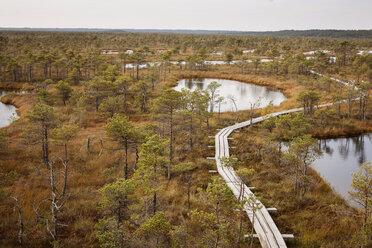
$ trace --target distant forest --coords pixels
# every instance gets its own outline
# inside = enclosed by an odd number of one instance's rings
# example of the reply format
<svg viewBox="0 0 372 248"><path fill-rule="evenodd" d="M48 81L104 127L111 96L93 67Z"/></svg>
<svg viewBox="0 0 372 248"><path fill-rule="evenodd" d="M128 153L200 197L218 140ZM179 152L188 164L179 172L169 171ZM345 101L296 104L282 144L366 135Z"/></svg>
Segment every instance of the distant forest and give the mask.
<svg viewBox="0 0 372 248"><path fill-rule="evenodd" d="M91 28L93 29L85 28L1 28L0 26L0 30L6 30L29 31L58 31L81 32L122 32L145 33L167 33L190 34L240 34L258 36L278 36L301 37L318 37L341 38L372 38L372 30L335 30L331 29L327 30L320 30L316 29L312 30L292 30L270 31L238 31L216 30L197 30L175 29L105 29Z"/></svg>

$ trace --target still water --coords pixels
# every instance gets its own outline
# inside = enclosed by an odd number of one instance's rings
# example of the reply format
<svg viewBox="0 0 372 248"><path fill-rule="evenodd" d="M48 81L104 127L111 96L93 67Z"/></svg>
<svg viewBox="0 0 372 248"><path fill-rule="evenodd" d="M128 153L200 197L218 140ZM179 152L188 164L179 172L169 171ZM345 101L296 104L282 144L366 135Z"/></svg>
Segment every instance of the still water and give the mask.
<svg viewBox="0 0 372 248"><path fill-rule="evenodd" d="M201 90L206 90L208 85L213 81L217 81L222 86L217 90L218 95L223 97L225 99L220 106L221 112L241 110L246 110L250 109L250 103L255 103L259 101L260 104L255 107L260 108L267 106L271 102L275 105L280 105L280 103L287 99L284 94L277 90L265 87L240 82L232 80L218 79L205 78L203 79L183 79L179 80L177 86L172 89L179 91L183 89L194 90L198 88ZM214 112L218 112L219 107L216 103L214 107Z"/></svg>
<svg viewBox="0 0 372 248"><path fill-rule="evenodd" d="M6 104L4 104L0 102L0 128L8 126L13 121L19 118L19 117L16 112L16 107L12 105ZM5 91L0 91L0 98L8 93L10 93Z"/></svg>
<svg viewBox="0 0 372 248"><path fill-rule="evenodd" d="M348 191L351 190L352 173L356 173L360 167L364 162L372 161L372 134L368 134L355 137L347 138L329 139L319 140L319 145L324 155L313 163L313 168L330 184L334 191L343 197L350 203L356 207L355 203L350 198Z"/></svg>

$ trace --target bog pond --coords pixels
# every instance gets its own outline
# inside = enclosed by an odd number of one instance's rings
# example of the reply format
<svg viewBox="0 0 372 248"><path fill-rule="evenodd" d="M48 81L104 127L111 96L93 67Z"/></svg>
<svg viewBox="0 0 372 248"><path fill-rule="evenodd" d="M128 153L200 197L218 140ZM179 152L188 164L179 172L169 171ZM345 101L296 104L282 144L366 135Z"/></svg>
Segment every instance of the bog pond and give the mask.
<svg viewBox="0 0 372 248"><path fill-rule="evenodd" d="M372 161L372 134L359 135L361 136L347 138L327 139L319 140L319 145L324 155L313 163L313 168L326 180L336 193L337 193L350 203L351 205L356 206L349 196L348 191L351 190L352 173L357 173L361 165L365 162Z"/></svg>
<svg viewBox="0 0 372 248"><path fill-rule="evenodd" d="M2 103L1 101L0 103L0 128L5 127L12 123L15 120L19 118L19 117L16 112L16 107L12 105ZM5 91L1 91L0 89L0 98L10 92Z"/></svg>
<svg viewBox="0 0 372 248"><path fill-rule="evenodd" d="M259 105L255 108L261 108L266 106L270 104L271 101L274 106L280 105L280 103L287 99L284 94L279 91L274 89L241 82L233 80L218 79L208 78L204 78L200 79L183 79L179 80L177 86L172 89L179 91L185 89L193 91L194 89L206 90L209 83L215 81L222 85L218 89L217 94L223 97L224 99L220 106L217 103L214 107L214 112L218 112L220 107L220 111L223 112L241 110L246 110L250 109L251 103L255 103L259 101Z"/></svg>

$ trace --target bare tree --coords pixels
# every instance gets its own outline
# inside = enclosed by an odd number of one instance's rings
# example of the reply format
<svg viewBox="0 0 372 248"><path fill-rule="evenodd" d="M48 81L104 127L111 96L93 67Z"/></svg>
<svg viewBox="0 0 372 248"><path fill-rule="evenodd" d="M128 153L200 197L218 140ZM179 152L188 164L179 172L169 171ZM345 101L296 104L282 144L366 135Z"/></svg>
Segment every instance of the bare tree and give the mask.
<svg viewBox="0 0 372 248"><path fill-rule="evenodd" d="M230 95L229 94L228 98L233 104L235 108L235 112L237 112L238 111L236 103L236 98L234 96ZM233 113L234 115L234 111L232 109L232 118L234 118ZM236 119L238 120L238 114Z"/></svg>
<svg viewBox="0 0 372 248"><path fill-rule="evenodd" d="M18 212L19 220L19 229L18 238L19 246L22 248L23 246L23 240L24 226L23 217L19 201L18 196L11 196L12 199L14 199L16 207Z"/></svg>
<svg viewBox="0 0 372 248"><path fill-rule="evenodd" d="M49 169L50 175L48 176L48 180L50 184L51 194L51 198L43 199L36 207L34 203L33 205L34 211L36 214L38 220L42 218L45 222L47 232L49 233L53 240L54 247L58 247L58 226L65 226L59 221L58 215L61 211L69 197L66 193L68 172L68 162L59 157L51 160ZM59 182L57 174L60 174L55 172L55 165L57 158L61 162L64 168L63 173L63 178ZM44 215L40 214L40 208L46 203L50 203L50 215ZM60 187L58 186L63 185Z"/></svg>
<svg viewBox="0 0 372 248"><path fill-rule="evenodd" d="M259 98L254 102L250 102L250 123L251 123L250 127L254 126L253 125L252 121L253 121L254 114L254 110L260 106L261 104L261 98Z"/></svg>

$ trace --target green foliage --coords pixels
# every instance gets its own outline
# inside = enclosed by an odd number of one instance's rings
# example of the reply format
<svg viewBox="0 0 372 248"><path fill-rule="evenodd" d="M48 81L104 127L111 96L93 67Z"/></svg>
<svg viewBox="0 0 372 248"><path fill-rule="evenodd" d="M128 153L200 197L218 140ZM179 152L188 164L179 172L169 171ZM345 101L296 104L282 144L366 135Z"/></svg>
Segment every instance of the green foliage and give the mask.
<svg viewBox="0 0 372 248"><path fill-rule="evenodd" d="M113 83L120 75L120 73L117 67L118 66L112 65L107 65L107 67L103 70L102 70L97 74L102 77L103 77L104 80L108 81Z"/></svg>
<svg viewBox="0 0 372 248"><path fill-rule="evenodd" d="M32 110L31 110L27 112L26 116L31 123L42 127L50 127L55 125L56 116L55 115L53 107L41 102L39 102L34 106Z"/></svg>
<svg viewBox="0 0 372 248"><path fill-rule="evenodd" d="M191 227L192 231L197 232L202 234L199 239L193 241L194 246L223 247L227 247L231 246L232 240L235 240L236 234L233 223L234 223L234 219L231 215L231 211L234 207L235 200L230 190L220 177L213 177L206 190L207 204L210 208L211 212L194 210L189 213Z"/></svg>
<svg viewBox="0 0 372 248"><path fill-rule="evenodd" d="M27 112L26 116L28 120L28 124L26 128L23 133L23 137L25 142L27 143L40 142L42 146L42 155L43 161L47 168L49 167L49 131L56 126L56 116L52 107L42 102L38 102L31 110Z"/></svg>
<svg viewBox="0 0 372 248"><path fill-rule="evenodd" d="M263 127L269 130L270 134L275 127L276 125L276 119L275 117L271 117L267 119L262 123L262 125Z"/></svg>
<svg viewBox="0 0 372 248"><path fill-rule="evenodd" d="M96 237L100 243L100 247L105 248L121 248L122 246L122 242L123 236L121 231L116 228L116 221L112 218L103 218L98 220L98 222L95 226L96 232Z"/></svg>
<svg viewBox="0 0 372 248"><path fill-rule="evenodd" d="M154 90L155 86L155 84L159 82L160 80L160 75L158 71L158 68L155 66L151 66L149 69L149 71L146 77L151 83L152 85L152 90Z"/></svg>
<svg viewBox="0 0 372 248"><path fill-rule="evenodd" d="M105 77L101 76L95 76L93 79L85 83L84 91L89 100L91 100L91 101L95 106L96 111L98 111L99 104L100 104L102 99L105 97L112 95L117 86L116 85L115 83L109 80L105 79Z"/></svg>
<svg viewBox="0 0 372 248"><path fill-rule="evenodd" d="M223 181L220 177L212 177L212 182L208 184L206 191L208 198L213 205L217 207L218 204L222 203L226 205L226 206L232 204L234 200L233 194L229 188Z"/></svg>
<svg viewBox="0 0 372 248"><path fill-rule="evenodd" d="M291 140L295 137L297 137L306 134L310 132L311 128L310 124L308 123L303 114L299 113L294 118L290 115L289 114L285 115L281 115L280 117L276 119L276 123L275 136L276 136L284 140Z"/></svg>
<svg viewBox="0 0 372 248"><path fill-rule="evenodd" d="M121 98L117 96L112 97L110 96L105 98L104 98L100 105L99 106L98 110L102 115L104 117L108 117L112 118L114 115L114 114L119 112L121 104L120 102Z"/></svg>
<svg viewBox="0 0 372 248"><path fill-rule="evenodd" d="M304 113L307 114L312 114L314 105L317 104L321 97L317 92L313 91L301 91L297 99L297 101L301 102L304 108Z"/></svg>
<svg viewBox="0 0 372 248"><path fill-rule="evenodd" d="M218 98L219 94L218 93L218 89L222 86L217 81L213 81L209 84L208 85L206 90L209 94L210 98L210 112L213 112L214 108L215 99Z"/></svg>
<svg viewBox="0 0 372 248"><path fill-rule="evenodd" d="M182 93L172 89L168 89L163 92L163 94L155 101L154 110L157 114L157 119L162 122L168 123L169 137L169 154L168 175L168 181L171 177L171 170L173 155L173 136L174 122L176 111L181 107L182 101Z"/></svg>
<svg viewBox="0 0 372 248"><path fill-rule="evenodd" d="M113 118L109 118L105 126L104 127L106 134L106 135L124 145L127 142L132 140L135 136L135 131L133 123L131 122L127 116L125 116L118 114L114 114Z"/></svg>
<svg viewBox="0 0 372 248"><path fill-rule="evenodd" d="M134 194L135 186L136 186L133 180L129 179L125 180L124 178L119 178L118 180L113 183L108 184L104 185L104 187L99 190L102 195L104 199L99 203L100 209L106 211L104 210L109 211L112 213L117 213L120 209L125 207L128 196Z"/></svg>
<svg viewBox="0 0 372 248"><path fill-rule="evenodd" d="M234 155L233 155L229 157L223 157L221 158L221 162L224 166L228 167L232 167L233 169L237 169L241 164L242 166L242 162L238 160L238 158Z"/></svg>
<svg viewBox="0 0 372 248"><path fill-rule="evenodd" d="M236 171L237 175L243 180L246 185L249 179L254 173L254 169L245 168L241 168Z"/></svg>
<svg viewBox="0 0 372 248"><path fill-rule="evenodd" d="M62 143L60 144L64 145L70 142L71 139L75 137L80 128L77 125L73 124L71 125L63 125L62 127L54 129L52 132L52 136L56 139L57 143Z"/></svg>
<svg viewBox="0 0 372 248"><path fill-rule="evenodd" d="M311 135L303 135L305 136L295 137L291 143L289 150L291 152L297 156L304 164L305 165L309 165L316 159L321 155L321 151L319 149L318 145L317 140L311 137Z"/></svg>
<svg viewBox="0 0 372 248"><path fill-rule="evenodd" d="M168 145L168 141L161 138L157 135L152 135L154 136L149 137L146 142L142 146L142 150L140 153L139 166L135 173L133 178L139 183L138 191L145 196L153 195L153 214L157 213L157 194L160 188L159 183L159 179L163 174L164 170L163 169L168 163L166 156L169 154L166 148Z"/></svg>
<svg viewBox="0 0 372 248"><path fill-rule="evenodd" d="M291 121L290 125L291 125L290 137L297 137L305 134L309 134L311 130L311 126L308 122L306 118L304 117L303 113L298 113Z"/></svg>
<svg viewBox="0 0 372 248"><path fill-rule="evenodd" d="M144 223L136 230L136 234L143 237L152 239L155 244L154 245L155 247L159 247L159 244L165 243L165 242L170 235L171 227L171 225L167 220L164 213L165 212L157 211L154 216L149 219Z"/></svg>
<svg viewBox="0 0 372 248"><path fill-rule="evenodd" d="M174 171L181 173L187 173L195 169L196 167L194 163L190 162L186 162L184 163L180 163L175 165L174 167Z"/></svg>
<svg viewBox="0 0 372 248"><path fill-rule="evenodd" d="M226 61L229 65L232 61L233 59L233 54L229 52L230 53L226 53L225 57L226 55Z"/></svg>
<svg viewBox="0 0 372 248"><path fill-rule="evenodd" d="M133 83L132 80L128 74L123 74L125 75L118 76L115 82L116 86L117 84L118 93L122 94L123 98L123 102L125 108L126 107L127 101L127 96L129 88L132 84Z"/></svg>
<svg viewBox="0 0 372 248"><path fill-rule="evenodd" d="M149 96L149 92L151 85L148 83L144 81L140 80L135 85L135 93L136 91L135 99L136 101L140 106L141 111L144 112L147 110L147 103Z"/></svg>
<svg viewBox="0 0 372 248"><path fill-rule="evenodd" d="M41 102L47 103L48 105L52 105L53 103L52 94L47 91L48 90L42 89L40 90L36 93L38 101Z"/></svg>
<svg viewBox="0 0 372 248"><path fill-rule="evenodd" d="M154 136L149 137L147 141L142 145L142 150L140 153L139 167L136 172L136 178L140 179L143 182L140 182L150 187L147 189L145 188L141 189L147 192L151 192L158 190L158 184L157 186L158 177L162 175L163 169L167 164L168 162L166 158L168 154L167 148L168 144L167 140L161 138L157 135L152 135Z"/></svg>
<svg viewBox="0 0 372 248"><path fill-rule="evenodd" d="M58 94L59 94L64 104L65 105L66 105L66 101L71 97L72 89L69 85L68 82L60 80L55 86L58 90Z"/></svg>
<svg viewBox="0 0 372 248"><path fill-rule="evenodd" d="M172 89L166 89L161 96L157 99L156 100L154 106L154 110L163 117L167 119L168 122L169 120L177 109L181 107L182 101L181 103L182 97L181 99L182 95L181 92L176 91Z"/></svg>
<svg viewBox="0 0 372 248"><path fill-rule="evenodd" d="M372 214L372 211L370 212L372 205L372 162L366 162L360 168L357 173L353 173L352 181L351 185L353 189L349 193L355 202L356 202L364 209L365 213L364 223L365 225Z"/></svg>
<svg viewBox="0 0 372 248"><path fill-rule="evenodd" d="M323 128L325 128L329 125L330 121L335 119L337 118L337 114L335 110L333 109L325 109L321 108L323 109L319 109L314 112L314 118L317 123Z"/></svg>
<svg viewBox="0 0 372 248"><path fill-rule="evenodd" d="M153 217L149 219L143 224L138 228L136 232L144 235L145 236L153 236L157 237L162 236L166 236L169 234L171 227L170 223L169 223L165 217L164 212L160 211L158 211Z"/></svg>
<svg viewBox="0 0 372 248"><path fill-rule="evenodd" d="M39 82L36 84L36 88L39 90L46 90L49 85L53 84L53 80L51 79L46 79L46 80Z"/></svg>
<svg viewBox="0 0 372 248"><path fill-rule="evenodd" d="M124 241L124 234L122 230L122 222L128 217L126 213L129 202L129 197L133 195L135 191L136 186L133 180L127 180L123 178L118 178L115 182L104 185L99 191L104 199L99 203L99 208L105 215L112 216L108 218L105 217L99 220L98 224L96 225L97 233L96 235L102 247L123 247Z"/></svg>
<svg viewBox="0 0 372 248"><path fill-rule="evenodd" d="M74 85L78 85L80 81L80 76L78 71L77 68L73 68L71 72L68 74L67 81L70 83Z"/></svg>
<svg viewBox="0 0 372 248"><path fill-rule="evenodd" d="M361 206L364 213L363 222L363 226L360 233L358 238L357 236L358 245L361 245L361 247L370 247L372 244L372 217L371 219L372 213L371 209L372 203L372 162L366 162L360 168L357 173L353 173L352 181L351 185L352 187L352 191L348 191L353 200Z"/></svg>
<svg viewBox="0 0 372 248"><path fill-rule="evenodd" d="M215 228L216 222L216 215L215 217L214 213L210 213L202 211L198 211L194 210L189 213L189 215L191 222L198 225L201 229L206 230L210 229Z"/></svg>
<svg viewBox="0 0 372 248"><path fill-rule="evenodd" d="M297 184L299 180L300 185L302 188L302 197L306 193L308 185L310 184L308 176L307 177L308 168L316 159L320 157L322 153L318 146L317 140L313 138L309 135L303 135L305 136L295 137L290 144L289 151L291 153L296 157L297 163L293 163L296 167L295 173L296 171L295 191L297 191ZM301 175L299 178L298 176L300 171ZM294 159L292 157L290 161Z"/></svg>
<svg viewBox="0 0 372 248"><path fill-rule="evenodd" d="M189 137L191 138L197 129L200 128L200 124L196 125L195 126L193 122L198 119L201 124L206 119L207 119L213 115L212 113L208 112L208 106L210 99L209 94L200 90L201 89L196 89L192 91L182 89L182 93L181 100L181 105L182 113L185 118L185 122L183 122L184 126L189 130Z"/></svg>

